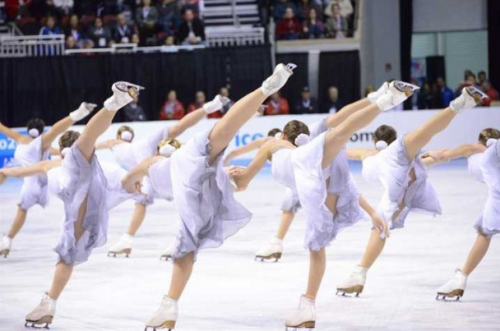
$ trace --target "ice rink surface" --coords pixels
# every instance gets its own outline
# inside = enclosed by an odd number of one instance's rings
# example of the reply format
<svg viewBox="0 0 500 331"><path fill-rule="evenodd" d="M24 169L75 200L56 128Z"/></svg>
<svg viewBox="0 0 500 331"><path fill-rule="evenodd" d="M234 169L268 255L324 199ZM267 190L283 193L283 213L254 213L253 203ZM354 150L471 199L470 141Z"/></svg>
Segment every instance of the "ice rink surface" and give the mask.
<svg viewBox="0 0 500 331"><path fill-rule="evenodd" d="M405 229L395 231L388 242L384 253L369 272L366 287L360 298L342 298L335 295L336 284L348 275L359 260L370 232L370 222L363 222L342 232L328 250L328 265L317 303L317 330L369 331L500 330L500 241L494 237L489 253L469 280L469 285L461 302L435 302L436 289L452 277L455 268L462 265L476 236L472 226L481 211L486 195L486 188L472 179L461 162L431 170L429 175L441 198L443 215L434 218L428 215L410 214ZM284 189L264 173L245 192L237 194L238 199L254 213L252 222L218 249L200 252L193 275L179 306L181 311L176 330L185 331L218 330L231 331L284 330L283 321L286 313L297 305L300 294L305 290L308 268L308 253L302 248L304 225L303 214L299 213L285 241L285 251L282 260L275 264L254 262L253 255L275 234L280 216L279 208ZM160 261L158 257L174 236L177 220L174 204L158 200L149 211L146 220L135 241L131 258L110 258L106 256L107 248L117 240L126 229L133 206L133 202L126 202L112 211L107 245L95 251L89 262L76 267L71 281L59 300L52 330L87 331L107 330L136 331L143 330L145 321L158 307L162 297L169 287L171 263ZM14 242L10 257L0 260L0 331L24 330L24 318L38 303L44 291L49 288L57 255L52 251L60 232L62 203L54 197L46 210L36 207L30 211L26 225ZM20 181L11 181L0 188L1 209L0 232L7 232L15 212ZM362 181L358 172L354 174L360 190L375 205L379 200L379 188Z"/></svg>

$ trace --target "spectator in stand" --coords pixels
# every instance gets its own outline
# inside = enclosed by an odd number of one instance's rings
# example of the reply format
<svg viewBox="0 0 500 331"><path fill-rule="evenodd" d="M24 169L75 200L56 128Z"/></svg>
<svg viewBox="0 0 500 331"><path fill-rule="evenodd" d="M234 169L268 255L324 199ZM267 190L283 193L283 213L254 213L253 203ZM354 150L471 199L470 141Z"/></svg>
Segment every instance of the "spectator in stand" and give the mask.
<svg viewBox="0 0 500 331"><path fill-rule="evenodd" d="M475 74L470 71L471 70L466 70L465 77L465 81L461 83L457 89L455 91L455 96L457 97L460 95L463 88L463 87L468 86L473 86L478 88L482 90L482 87L477 84L476 78Z"/></svg>
<svg viewBox="0 0 500 331"><path fill-rule="evenodd" d="M146 121L147 117L145 112L142 107L138 104L139 100L137 95L132 102L127 105L123 108L123 112L124 121L128 122L135 121Z"/></svg>
<svg viewBox="0 0 500 331"><path fill-rule="evenodd" d="M291 8L287 8L285 13L285 17L278 22L276 30L277 39L284 40L294 40L299 39L302 30L301 25L299 21L295 16L293 11Z"/></svg>
<svg viewBox="0 0 500 331"><path fill-rule="evenodd" d="M114 30L113 31L113 40L117 43L130 43L132 36L135 32L135 30L132 26L127 24L125 15L121 12L117 17L117 24Z"/></svg>
<svg viewBox="0 0 500 331"><path fill-rule="evenodd" d="M158 11L156 7L151 6L151 0L142 0L142 6L136 10L136 22L139 30L140 38L146 45L152 45L156 44L155 34L158 22L159 22L159 15Z"/></svg>
<svg viewBox="0 0 500 331"><path fill-rule="evenodd" d="M326 26L326 37L333 38L345 38L348 28L346 19L340 13L340 6L336 3L331 4L332 10L332 16L327 19Z"/></svg>
<svg viewBox="0 0 500 331"><path fill-rule="evenodd" d="M178 31L178 38L179 42L183 45L200 45L204 44L205 39L205 35L204 26L200 19L195 17L192 10L189 9L184 11L184 21L180 25Z"/></svg>
<svg viewBox="0 0 500 331"><path fill-rule="evenodd" d="M175 40L173 36L167 36L164 41L164 45L162 47L161 52L167 53L171 53L176 52L180 49L175 45Z"/></svg>
<svg viewBox="0 0 500 331"><path fill-rule="evenodd" d="M289 104L286 98L281 97L280 92L275 92L277 93L272 94L269 101L268 100L267 106L264 111L264 114L268 116L271 115L285 115L289 114Z"/></svg>
<svg viewBox="0 0 500 331"><path fill-rule="evenodd" d="M179 24L179 18L180 14L179 9L178 0L162 0L158 6L159 19L159 23L161 26L164 32L171 36L172 31L176 30Z"/></svg>
<svg viewBox="0 0 500 331"><path fill-rule="evenodd" d="M199 0L184 0L183 3L182 9L185 10L191 9L194 13L198 13L199 11Z"/></svg>
<svg viewBox="0 0 500 331"><path fill-rule="evenodd" d="M140 36L137 34L133 34L131 38L131 43L133 44L140 45Z"/></svg>
<svg viewBox="0 0 500 331"><path fill-rule="evenodd" d="M286 13L287 8L291 8L295 16L296 14L297 16L297 8L294 3L293 3L288 0L278 0L275 4L273 10L273 15L275 22L277 22L284 18Z"/></svg>
<svg viewBox="0 0 500 331"><path fill-rule="evenodd" d="M167 94L167 99L160 110L159 117L162 120L178 120L182 118L185 114L184 106L177 100L177 96L176 91L172 90Z"/></svg>
<svg viewBox="0 0 500 331"><path fill-rule="evenodd" d="M430 88L429 84L426 82L424 83L423 83L420 90L419 90L417 102L418 108L420 110L430 109L431 107L431 103L432 97Z"/></svg>
<svg viewBox="0 0 500 331"><path fill-rule="evenodd" d="M298 114L310 114L319 113L319 111L316 99L311 97L311 95L309 87L304 87L302 90L301 97L301 101L296 105L295 109L295 113Z"/></svg>
<svg viewBox="0 0 500 331"><path fill-rule="evenodd" d="M70 35L71 36L66 37L66 50L78 49L79 48L74 37Z"/></svg>
<svg viewBox="0 0 500 331"><path fill-rule="evenodd" d="M297 6L297 18L302 22L307 20L310 16L310 11L315 9L316 13L316 18L320 21L322 21L322 11L321 9L314 1L310 0L301 0Z"/></svg>
<svg viewBox="0 0 500 331"><path fill-rule="evenodd" d="M323 38L324 36L324 26L322 22L316 17L317 13L317 11L313 8L311 8L309 12L309 16L307 20L303 23L303 33L305 38L310 39L314 39Z"/></svg>
<svg viewBox="0 0 500 331"><path fill-rule="evenodd" d="M444 102L443 97L441 91L439 87L435 82L431 86L431 90L430 109L440 109L445 108L444 106Z"/></svg>
<svg viewBox="0 0 500 331"><path fill-rule="evenodd" d="M343 101L339 98L339 92L337 87L333 86L331 86L328 90L328 98L329 98L327 107L328 113L332 114L337 112L339 110L345 105Z"/></svg>
<svg viewBox="0 0 500 331"><path fill-rule="evenodd" d="M48 18L47 16L47 21L45 26L41 28L39 35L57 35L61 34L61 30L55 25L55 18L51 16L49 16Z"/></svg>
<svg viewBox="0 0 500 331"><path fill-rule="evenodd" d="M487 76L485 71L480 71L477 76L478 78L478 85L482 86L485 81L487 81Z"/></svg>
<svg viewBox="0 0 500 331"><path fill-rule="evenodd" d="M73 0L52 0L48 2L52 2L55 9L56 14L60 17L72 14L73 10L74 2Z"/></svg>
<svg viewBox="0 0 500 331"><path fill-rule="evenodd" d="M200 91L197 91L195 95L195 101L189 104L187 109L187 113L189 113L201 108L206 101L206 97L204 92Z"/></svg>
<svg viewBox="0 0 500 331"><path fill-rule="evenodd" d="M75 14L70 17L69 24L70 25L66 28L65 33L66 37L71 36L73 37L77 44L79 49L83 46L83 41L84 37L83 36L81 27L79 23L79 19L77 15Z"/></svg>
<svg viewBox="0 0 500 331"><path fill-rule="evenodd" d="M482 85L483 90L487 95L489 97L484 100L482 105L486 107L490 106L492 101L496 101L500 100L499 97L499 92L495 89L492 86L490 81L486 80L485 80Z"/></svg>
<svg viewBox="0 0 500 331"><path fill-rule="evenodd" d="M104 48L108 47L112 39L111 36L111 32L108 27L104 27L103 24L102 19L98 17L98 18L95 19L94 24L89 30L88 36L94 43L97 48Z"/></svg>
<svg viewBox="0 0 500 331"><path fill-rule="evenodd" d="M439 88L442 98L443 106L445 106L440 108L448 107L451 101L455 98L453 90L447 86L445 81L442 77L438 77L436 81L437 87Z"/></svg>
<svg viewBox="0 0 500 331"><path fill-rule="evenodd" d="M225 114L231 108L234 103L230 98L230 92L228 88L224 87L222 87L219 92L219 96L220 95L227 99L227 101L225 105L223 107L221 111L221 115Z"/></svg>
<svg viewBox="0 0 500 331"><path fill-rule="evenodd" d="M353 14L354 10L352 4L350 0L335 0L337 1L332 1L326 6L325 11L325 15L329 17L330 17L334 16L334 12L333 5L338 5L340 10L340 15L346 19L346 20Z"/></svg>

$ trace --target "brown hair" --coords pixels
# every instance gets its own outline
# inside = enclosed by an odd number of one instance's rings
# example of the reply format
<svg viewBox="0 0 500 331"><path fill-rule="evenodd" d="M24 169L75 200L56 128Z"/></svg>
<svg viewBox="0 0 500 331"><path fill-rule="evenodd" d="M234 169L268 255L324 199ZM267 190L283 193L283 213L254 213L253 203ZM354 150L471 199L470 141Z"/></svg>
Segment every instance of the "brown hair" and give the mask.
<svg viewBox="0 0 500 331"><path fill-rule="evenodd" d="M283 134L285 135L287 140L296 146L295 141L296 138L301 134L305 134L309 135L310 134L309 127L304 123L300 121L296 120L292 120L286 124L283 130Z"/></svg>
<svg viewBox="0 0 500 331"><path fill-rule="evenodd" d="M59 147L61 151L65 148L70 148L76 141L80 136L80 133L75 131L69 130L62 134L59 140Z"/></svg>
<svg viewBox="0 0 500 331"><path fill-rule="evenodd" d="M375 131L373 135L375 143L379 141L384 141L389 145L397 139L397 133L395 129L391 126L385 125L380 125Z"/></svg>
<svg viewBox="0 0 500 331"><path fill-rule="evenodd" d="M496 129L492 128L486 128L480 132L478 139L478 142L483 145L486 146L487 140L490 139L500 139L500 131Z"/></svg>
<svg viewBox="0 0 500 331"><path fill-rule="evenodd" d="M182 145L178 140L174 139L164 139L160 141L157 146L157 153L160 149L160 148L167 144L169 144L175 148L176 149L182 148L181 147Z"/></svg>
<svg viewBox="0 0 500 331"><path fill-rule="evenodd" d="M275 137L275 135L282 132L283 131L277 128L273 128L275 129L270 130L267 135L269 137Z"/></svg>
<svg viewBox="0 0 500 331"><path fill-rule="evenodd" d="M126 131L130 132L132 134L132 138L131 142L134 139L135 135L134 130L130 127L126 125L122 125L117 131L117 136L121 137L121 134Z"/></svg>

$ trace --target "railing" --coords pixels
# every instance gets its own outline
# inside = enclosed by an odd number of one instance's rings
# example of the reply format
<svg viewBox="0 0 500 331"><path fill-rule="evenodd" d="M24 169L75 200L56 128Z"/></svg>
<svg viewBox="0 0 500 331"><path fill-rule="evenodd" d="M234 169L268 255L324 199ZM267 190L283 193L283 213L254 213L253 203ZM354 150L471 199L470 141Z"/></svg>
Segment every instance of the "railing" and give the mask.
<svg viewBox="0 0 500 331"><path fill-rule="evenodd" d="M51 56L62 55L64 52L64 35L48 35L46 36L2 36L0 39L0 57L24 57Z"/></svg>
<svg viewBox="0 0 500 331"><path fill-rule="evenodd" d="M257 45L264 44L264 28L254 28L234 27L214 28L207 29L206 34L207 46L212 47L240 46L244 46Z"/></svg>
<svg viewBox="0 0 500 331"><path fill-rule="evenodd" d="M64 53L65 55L80 54L109 53L107 54L126 53L135 53L139 52L146 53L163 52L165 53L183 51L191 51L197 49L203 49L206 47L203 45L175 46L166 46L144 47L139 47L135 44L115 44L109 48L87 49L78 49L66 50Z"/></svg>

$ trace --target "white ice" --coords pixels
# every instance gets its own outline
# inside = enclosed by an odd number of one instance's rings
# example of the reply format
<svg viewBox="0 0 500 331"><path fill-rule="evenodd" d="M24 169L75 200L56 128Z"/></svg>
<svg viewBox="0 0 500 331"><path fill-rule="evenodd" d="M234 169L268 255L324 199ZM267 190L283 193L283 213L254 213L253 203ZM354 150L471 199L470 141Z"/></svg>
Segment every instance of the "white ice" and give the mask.
<svg viewBox="0 0 500 331"><path fill-rule="evenodd" d="M469 285L460 303L435 302L436 289L452 276L455 268L462 265L476 236L472 226L481 211L486 195L485 187L471 179L462 162L431 170L430 177L440 195L444 214L435 218L427 215L410 214L405 229L394 231L383 254L370 271L364 293L358 298L342 298L335 295L336 284L349 274L360 258L370 232L370 223L364 222L342 232L328 250L328 265L317 303L317 330L370 330L374 331L433 330L500 330L500 241L495 237L488 254L469 280ZM284 189L267 175L262 173L246 192L239 193L238 198L255 214L250 224L218 249L201 252L188 287L180 302L180 314L176 330L183 331L218 330L238 331L265 330L284 330L283 321L287 312L298 304L299 295L305 291L308 269L308 254L302 247L304 224L303 214L299 214L286 239L284 257L277 264L265 264L253 261L253 254L273 236L277 228L280 215L279 208ZM143 330L145 320L156 310L163 295L169 287L171 264L158 259L162 250L169 245L174 234L177 220L173 204L159 200L148 212L147 218L135 241L131 258L110 258L106 256L107 248L118 239L127 227L133 204L128 201L112 211L107 245L95 251L89 262L75 268L74 275L58 302L56 317L50 329L78 331L110 330L135 331ZM0 331L24 330L24 316L37 305L44 291L49 288L56 258L52 250L59 236L62 204L53 197L46 211L37 207L30 212L25 227L14 242L10 257L0 260ZM0 188L1 209L0 232L7 232L15 212L19 181L11 181ZM373 204L379 201L379 189L363 181L357 172L356 177L360 189Z"/></svg>

